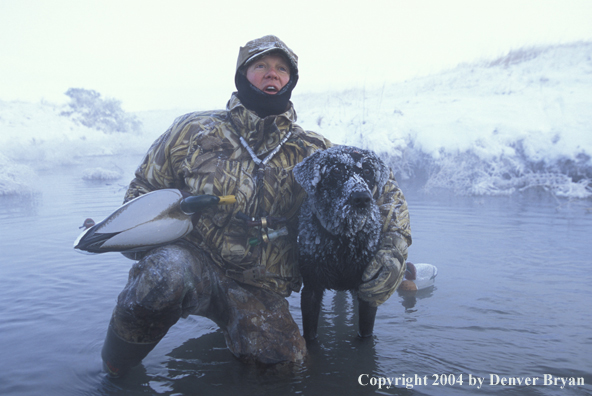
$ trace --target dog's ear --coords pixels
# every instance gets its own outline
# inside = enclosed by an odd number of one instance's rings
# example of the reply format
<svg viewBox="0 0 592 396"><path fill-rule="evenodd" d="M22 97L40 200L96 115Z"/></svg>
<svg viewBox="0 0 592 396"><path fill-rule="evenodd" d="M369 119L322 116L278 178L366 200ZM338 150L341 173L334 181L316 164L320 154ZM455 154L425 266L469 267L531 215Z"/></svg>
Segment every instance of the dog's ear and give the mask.
<svg viewBox="0 0 592 396"><path fill-rule="evenodd" d="M375 172L375 177L377 185L377 191L380 193L387 182L389 178L390 174L390 168L386 164L377 154L372 151L367 151L365 157L365 161L369 162L372 166Z"/></svg>
<svg viewBox="0 0 592 396"><path fill-rule="evenodd" d="M318 160L320 158L322 150L318 150L311 155L307 157L293 168L293 173L296 180L310 196L314 191L321 178L321 166Z"/></svg>

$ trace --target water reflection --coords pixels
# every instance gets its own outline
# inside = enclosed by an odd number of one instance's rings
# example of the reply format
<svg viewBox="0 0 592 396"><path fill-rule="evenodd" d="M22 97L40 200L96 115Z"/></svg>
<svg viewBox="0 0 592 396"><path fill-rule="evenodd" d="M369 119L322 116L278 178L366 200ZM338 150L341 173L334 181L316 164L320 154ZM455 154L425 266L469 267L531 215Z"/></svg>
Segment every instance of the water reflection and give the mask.
<svg viewBox="0 0 592 396"><path fill-rule="evenodd" d="M466 374L487 378L490 372L508 376L551 374L584 377L588 385L592 380L592 341L590 337L592 287L592 248L590 244L592 217L589 201L557 201L547 195L478 198L444 195L426 195L404 189L409 203L414 241L409 251L411 261L436 264L439 272L435 287L410 296L396 293L378 310L374 337L361 341L357 336L357 301L348 293L327 292L319 324L319 339L310 345L307 361L286 371L261 370L238 362L225 347L223 334L202 318L179 321L160 344L129 377L116 381L107 378L101 368L100 351L115 300L126 282L132 262L117 254L86 256L73 251L72 244L85 217L100 219L119 206L124 192L118 184L84 182L75 169L58 169L42 177L39 194L23 197L0 197L0 349L4 352L0 362L0 394L22 396L34 394L55 395L187 395L199 393L217 395L337 394L341 396L378 393L376 387L358 385L360 374L393 377L403 375ZM471 388L422 386L411 389L380 390L385 394L472 395ZM592 394L591 386L562 390L552 387L503 389L505 394ZM295 321L301 323L298 293L288 298ZM496 394L500 388L481 389L479 394Z"/></svg>
<svg viewBox="0 0 592 396"><path fill-rule="evenodd" d="M21 217L36 216L37 209L42 202L43 197L41 193L31 193L33 194L21 195L0 195L0 220L7 221L16 217Z"/></svg>
<svg viewBox="0 0 592 396"><path fill-rule="evenodd" d="M415 312L413 309L417 303L418 298L419 300L432 297L437 289L437 286L431 286L424 289L419 290L415 291L397 291L398 294L402 299L401 303L405 308L407 312Z"/></svg>

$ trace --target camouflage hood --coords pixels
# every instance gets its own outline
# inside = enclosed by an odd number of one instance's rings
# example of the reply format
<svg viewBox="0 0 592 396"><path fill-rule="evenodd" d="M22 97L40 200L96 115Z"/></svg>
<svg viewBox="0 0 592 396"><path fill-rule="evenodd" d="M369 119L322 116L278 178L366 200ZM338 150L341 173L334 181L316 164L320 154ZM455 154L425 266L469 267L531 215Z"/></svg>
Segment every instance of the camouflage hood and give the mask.
<svg viewBox="0 0 592 396"><path fill-rule="evenodd" d="M277 115L286 111L289 106L289 102L292 91L295 87L299 78L298 75L297 57L295 53L283 43L280 39L275 36L268 35L248 42L245 46L240 48L237 63L235 75L235 85L237 89L238 96L243 105L250 110L255 112L259 117L264 118L270 115ZM253 85L246 77L246 68L256 59L275 52L280 52L290 64L290 78L280 91L273 95L263 92Z"/></svg>
<svg viewBox="0 0 592 396"><path fill-rule="evenodd" d="M249 63L258 57L277 51L281 52L286 56L290 63L292 74L298 74L298 57L288 46L277 37L272 35L268 35L263 37L249 41L245 46L240 48L236 68L237 73L241 67Z"/></svg>

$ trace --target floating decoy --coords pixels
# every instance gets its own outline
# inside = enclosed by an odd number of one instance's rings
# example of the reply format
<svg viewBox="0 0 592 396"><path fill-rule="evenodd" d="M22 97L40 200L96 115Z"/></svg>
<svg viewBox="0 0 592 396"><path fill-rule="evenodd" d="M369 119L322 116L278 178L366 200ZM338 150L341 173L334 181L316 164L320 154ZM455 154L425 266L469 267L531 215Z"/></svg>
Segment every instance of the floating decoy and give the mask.
<svg viewBox="0 0 592 396"><path fill-rule="evenodd" d="M192 215L207 208L220 204L231 204L235 202L235 197L231 195L221 197L213 195L205 195L189 196L176 189L161 189L140 196L128 202L119 208L104 220L86 229L77 239L74 243L75 250L85 253L126 252L142 251L174 241L187 235L193 230ZM88 218L84 223L83 227L90 223Z"/></svg>
<svg viewBox="0 0 592 396"><path fill-rule="evenodd" d="M397 290L404 292L411 292L425 289L434 285L438 270L434 265L422 263L420 264L414 264L408 261L404 279Z"/></svg>

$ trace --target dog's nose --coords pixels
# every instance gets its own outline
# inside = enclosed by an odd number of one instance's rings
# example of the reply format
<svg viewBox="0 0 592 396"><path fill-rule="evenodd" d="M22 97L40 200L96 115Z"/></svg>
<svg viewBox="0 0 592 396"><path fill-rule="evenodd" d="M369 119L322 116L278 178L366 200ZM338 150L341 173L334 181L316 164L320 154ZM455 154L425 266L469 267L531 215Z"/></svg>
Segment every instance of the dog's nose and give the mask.
<svg viewBox="0 0 592 396"><path fill-rule="evenodd" d="M370 204L372 200L372 197L370 193L366 191L361 191L363 192L357 191L359 192L353 192L350 198L351 200L352 205L356 208L362 209L367 208Z"/></svg>

